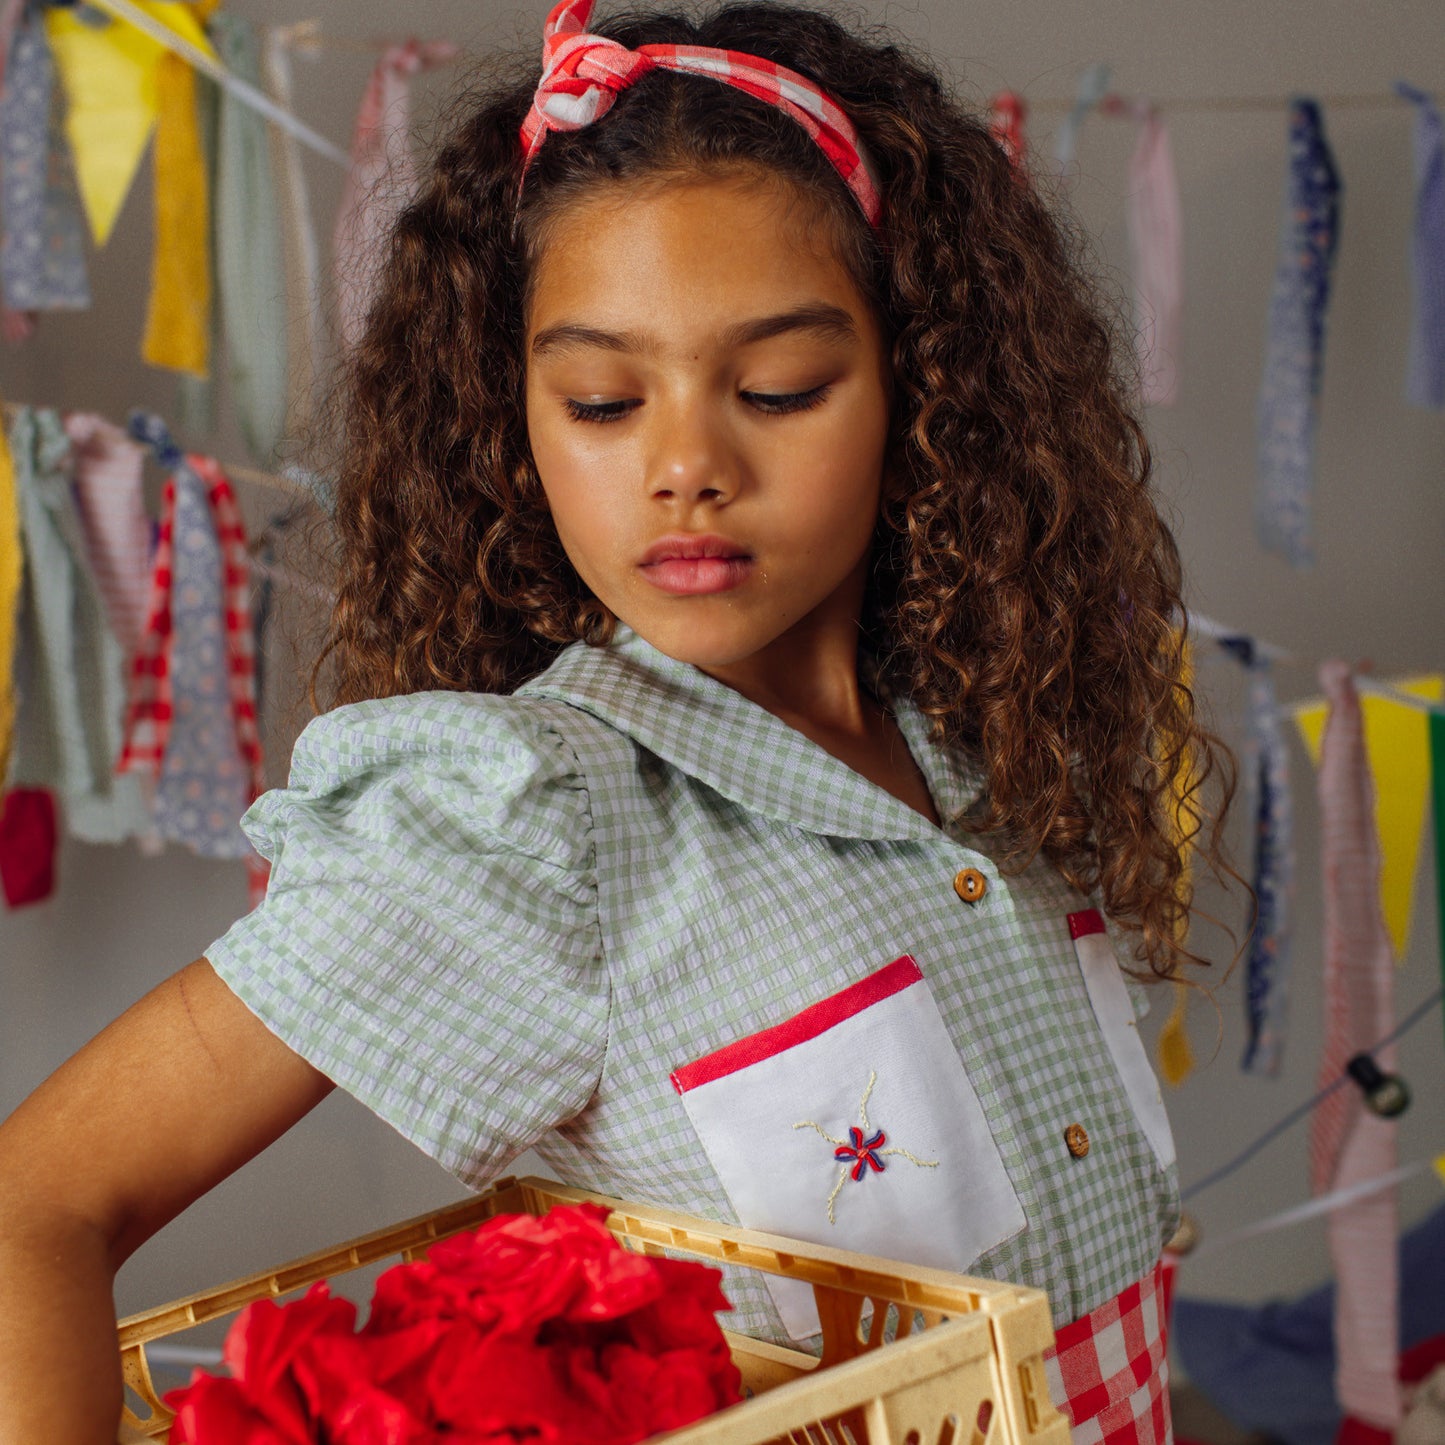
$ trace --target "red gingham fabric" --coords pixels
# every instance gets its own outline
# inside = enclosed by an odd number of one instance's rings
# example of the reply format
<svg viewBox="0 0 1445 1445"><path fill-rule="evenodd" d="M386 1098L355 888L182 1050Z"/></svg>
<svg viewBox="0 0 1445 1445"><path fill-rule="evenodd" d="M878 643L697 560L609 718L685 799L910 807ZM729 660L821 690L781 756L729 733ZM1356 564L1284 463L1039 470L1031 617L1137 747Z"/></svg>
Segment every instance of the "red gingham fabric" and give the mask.
<svg viewBox="0 0 1445 1445"><path fill-rule="evenodd" d="M168 477L162 492L161 509L146 616L141 638L131 661L128 697L122 749L116 767L116 772L142 772L158 778L168 741L172 710L170 679L170 658L172 631L171 600L175 506L175 483Z"/></svg>
<svg viewBox="0 0 1445 1445"><path fill-rule="evenodd" d="M878 189L862 157L857 133L839 105L805 77L761 58L734 51L693 46L646 45L633 52L614 41L585 32L595 0L561 0L549 14L544 28L543 71L531 108L520 131L526 166L530 163L549 131L578 130L605 116L617 94L657 67L714 78L783 110L813 138L850 189L871 225L878 226L882 208Z"/></svg>
<svg viewBox="0 0 1445 1445"><path fill-rule="evenodd" d="M255 640L250 607L251 570L243 521L230 483L214 459L189 453L187 461L207 487L207 494L223 561L223 603L229 689L238 750L250 773L249 802L254 802L265 789L264 761L258 723L255 688ZM270 866L253 851L246 857L252 904L264 897Z"/></svg>
<svg viewBox="0 0 1445 1445"><path fill-rule="evenodd" d="M1166 1293L1163 1260L1152 1273L1094 1311L1057 1332L1056 1350L1045 1359L1053 1399L1072 1423L1072 1445L1170 1445L1173 1439L1168 1390Z"/></svg>
<svg viewBox="0 0 1445 1445"><path fill-rule="evenodd" d="M230 483L214 459L187 453L186 462L205 485L223 561L223 597L228 685L238 750L250 773L249 801L254 801L266 787L255 695L255 642L250 609L250 567L243 521ZM146 625L133 661L124 741L117 771L145 771L158 779L169 738L172 703L170 686L171 608L175 483L166 479ZM254 904L264 895L270 865L253 852L247 860L250 895Z"/></svg>

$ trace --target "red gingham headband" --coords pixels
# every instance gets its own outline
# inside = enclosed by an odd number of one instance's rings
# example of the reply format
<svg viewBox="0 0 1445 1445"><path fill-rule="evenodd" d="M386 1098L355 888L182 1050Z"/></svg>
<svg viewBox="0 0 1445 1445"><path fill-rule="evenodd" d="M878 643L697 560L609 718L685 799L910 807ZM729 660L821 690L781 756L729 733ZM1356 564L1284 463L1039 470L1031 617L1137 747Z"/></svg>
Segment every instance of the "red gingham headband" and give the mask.
<svg viewBox="0 0 1445 1445"><path fill-rule="evenodd" d="M871 225L878 226L882 208L878 189L861 155L857 133L839 105L805 77L766 60L740 52L687 45L650 44L633 51L612 40L585 31L595 0L559 0L548 16L544 29L543 74L520 133L526 170L549 131L579 130L604 116L619 93L656 67L709 77L735 87L784 111L808 132L848 186Z"/></svg>

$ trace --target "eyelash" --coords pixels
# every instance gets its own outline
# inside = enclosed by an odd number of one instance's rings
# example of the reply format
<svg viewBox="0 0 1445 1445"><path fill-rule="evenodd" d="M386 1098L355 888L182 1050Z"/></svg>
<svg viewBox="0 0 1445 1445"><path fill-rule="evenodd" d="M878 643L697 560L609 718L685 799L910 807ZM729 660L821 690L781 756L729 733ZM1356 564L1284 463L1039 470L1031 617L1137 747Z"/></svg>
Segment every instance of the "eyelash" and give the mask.
<svg viewBox="0 0 1445 1445"><path fill-rule="evenodd" d="M810 410L822 404L831 389L831 384L824 384L807 391L778 395L742 391L739 395L765 415L776 416L792 414ZM590 404L564 397L564 405L570 417L576 422L607 423L622 420L634 410L639 403L628 401L618 401Z"/></svg>

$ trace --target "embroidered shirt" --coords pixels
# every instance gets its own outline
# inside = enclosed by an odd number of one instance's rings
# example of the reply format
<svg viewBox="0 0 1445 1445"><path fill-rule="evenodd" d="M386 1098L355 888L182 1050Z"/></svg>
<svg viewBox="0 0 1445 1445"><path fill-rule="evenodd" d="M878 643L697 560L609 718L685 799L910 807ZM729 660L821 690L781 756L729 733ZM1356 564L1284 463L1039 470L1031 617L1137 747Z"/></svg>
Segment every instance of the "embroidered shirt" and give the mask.
<svg viewBox="0 0 1445 1445"><path fill-rule="evenodd" d="M982 789L979 769L929 742L926 719L901 699L894 713L944 823L938 827L743 696L622 629L610 648L572 647L512 697L438 691L348 705L313 721L297 744L289 788L264 794L246 817L247 832L274 866L267 900L207 952L216 971L282 1039L468 1184L480 1188L532 1144L566 1180L726 1221L737 1216L668 1078L673 1068L789 1018L907 953L922 968L978 1099L1026 1224L970 1264L972 1272L1046 1288L1059 1324L1075 1320L1150 1272L1178 1218L1177 1166L1152 1152L1094 1014L1066 920L1089 904L1043 860L1009 878L959 821ZM727 1280L737 1329L781 1336L767 1292L739 1275ZM966 868L984 875L984 896L965 903L953 883ZM1075 1158L1064 1138L1071 1124L1086 1128L1090 1149Z"/></svg>

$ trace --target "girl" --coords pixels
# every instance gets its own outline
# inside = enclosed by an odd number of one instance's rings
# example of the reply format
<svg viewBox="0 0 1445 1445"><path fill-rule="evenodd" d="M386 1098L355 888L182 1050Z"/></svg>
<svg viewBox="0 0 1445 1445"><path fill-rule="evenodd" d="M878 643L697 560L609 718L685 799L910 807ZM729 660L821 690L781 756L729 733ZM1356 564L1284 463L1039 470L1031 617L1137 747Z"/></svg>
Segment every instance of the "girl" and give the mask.
<svg viewBox="0 0 1445 1445"><path fill-rule="evenodd" d="M1151 463L1114 340L1057 224L991 137L916 61L807 10L734 3L696 24L668 13L587 28L589 0L567 0L549 18L543 70L484 97L441 151L428 187L403 218L352 374L336 510L342 565L328 648L337 704L301 737L288 789L263 797L247 826L274 867L268 900L46 1082L0 1133L3 1439L112 1440L120 1390L108 1297L112 1272L139 1243L341 1084L475 1187L534 1142L563 1178L764 1229L1044 1287L1063 1333L1053 1384L1081 1439L1168 1439L1156 1266L1178 1211L1174 1150L1120 970L1174 974L1188 911L1171 794L1182 757L1194 759L1190 801L1223 754L1196 722L1181 672L1179 560L1146 486ZM809 1299L729 1281L742 1329L786 1340L816 1331ZM151 1121L143 1172L122 1143L135 1116Z"/></svg>

